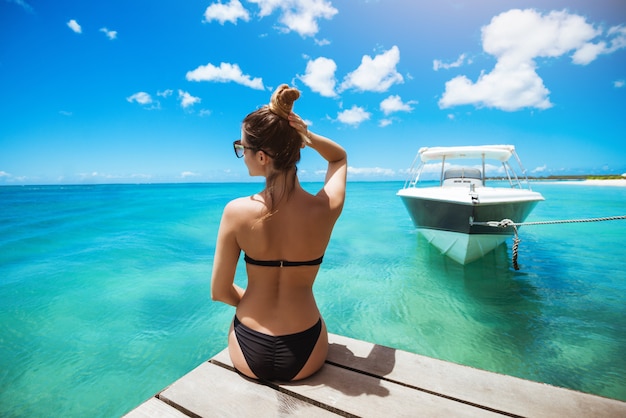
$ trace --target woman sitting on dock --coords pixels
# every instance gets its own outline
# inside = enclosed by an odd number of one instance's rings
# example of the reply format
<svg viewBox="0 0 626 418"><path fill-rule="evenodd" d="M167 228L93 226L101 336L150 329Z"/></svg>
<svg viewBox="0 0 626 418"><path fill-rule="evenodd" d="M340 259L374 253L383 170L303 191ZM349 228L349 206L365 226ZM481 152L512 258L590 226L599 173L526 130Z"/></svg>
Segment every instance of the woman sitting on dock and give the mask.
<svg viewBox="0 0 626 418"><path fill-rule="evenodd" d="M234 143L236 157L243 158L251 176L263 176L266 180L265 189L258 194L233 200L224 209L218 234L212 276L211 291L212 299L236 306L236 312L229 334L229 352L236 369L250 378L284 381L298 380L309 376L321 368L327 356L328 334L313 295L312 288L336 221L341 213L345 198L347 167L347 154L341 146L331 140L309 131L304 121L291 110L300 92L282 84L272 95L270 104L251 113L242 121L242 138ZM306 147L316 150L328 163L325 182L320 191L314 196L303 189L298 181L296 164L300 159L300 150ZM234 284L236 266L242 250L246 264L248 280L246 290Z"/></svg>

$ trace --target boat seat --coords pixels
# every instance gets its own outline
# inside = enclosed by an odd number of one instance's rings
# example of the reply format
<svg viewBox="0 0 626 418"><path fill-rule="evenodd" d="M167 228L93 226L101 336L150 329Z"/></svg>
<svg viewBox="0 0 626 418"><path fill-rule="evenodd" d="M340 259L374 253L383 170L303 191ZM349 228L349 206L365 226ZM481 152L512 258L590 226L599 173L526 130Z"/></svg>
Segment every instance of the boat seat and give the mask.
<svg viewBox="0 0 626 418"><path fill-rule="evenodd" d="M443 186L471 187L472 183L475 187L482 187L482 174L480 169L467 167L461 167L459 168L450 168L444 172L444 179Z"/></svg>

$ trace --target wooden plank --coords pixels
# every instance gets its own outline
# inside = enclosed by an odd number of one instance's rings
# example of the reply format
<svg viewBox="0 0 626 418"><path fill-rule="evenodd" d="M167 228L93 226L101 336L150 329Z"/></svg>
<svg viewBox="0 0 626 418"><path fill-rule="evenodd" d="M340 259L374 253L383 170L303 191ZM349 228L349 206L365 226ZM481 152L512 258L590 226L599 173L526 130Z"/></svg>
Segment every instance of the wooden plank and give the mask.
<svg viewBox="0 0 626 418"><path fill-rule="evenodd" d="M331 333L328 362L356 369L417 388L475 404L479 404L491 409L515 415L548 417L581 416L607 417L626 416L626 403L615 400L481 370L410 353L337 335Z"/></svg>
<svg viewBox="0 0 626 418"><path fill-rule="evenodd" d="M213 363L219 364L223 366L234 370L234 367L231 360L228 352L228 348L226 348L211 358L210 362Z"/></svg>
<svg viewBox="0 0 626 418"><path fill-rule="evenodd" d="M144 408L132 412L140 416L169 416L158 412L151 413L149 408L162 408L165 401L190 416L334 416L333 412L343 416L375 417L380 416L480 416L540 416L544 417L581 416L607 417L626 416L626 403L596 396L467 367L337 335L331 333L328 363L315 375L302 381L284 384L262 383L248 379L235 372L226 349L179 380L158 395L159 399L149 400Z"/></svg>
<svg viewBox="0 0 626 418"><path fill-rule="evenodd" d="M153 418L157 417L164 418L188 418L188 416L169 405L158 399L153 397L125 415L123 416L126 418Z"/></svg>
<svg viewBox="0 0 626 418"><path fill-rule="evenodd" d="M366 417L414 417L418 416L433 417L502 417L502 415L421 391L388 381L330 364L326 364L319 372L307 379L297 382L292 382L278 385L282 391L319 402L338 409L353 416Z"/></svg>
<svg viewBox="0 0 626 418"><path fill-rule="evenodd" d="M231 370L215 364L206 362L201 365L183 377L159 394L159 399L170 404L192 416L207 417L211 416L230 417L256 416L260 417L271 416L321 417L330 416L337 417L333 413L283 393L270 387L248 379Z"/></svg>
<svg viewBox="0 0 626 418"><path fill-rule="evenodd" d="M433 417L441 416L468 417L478 417L503 416L493 412L418 390L361 373L358 371L335 366L327 363L320 371L311 377L298 382L285 383L277 385L283 392L323 405L330 409L336 410L341 415L347 416L376 417L384 416L403 417L426 416ZM226 349L214 356L211 361L232 368L232 364Z"/></svg>

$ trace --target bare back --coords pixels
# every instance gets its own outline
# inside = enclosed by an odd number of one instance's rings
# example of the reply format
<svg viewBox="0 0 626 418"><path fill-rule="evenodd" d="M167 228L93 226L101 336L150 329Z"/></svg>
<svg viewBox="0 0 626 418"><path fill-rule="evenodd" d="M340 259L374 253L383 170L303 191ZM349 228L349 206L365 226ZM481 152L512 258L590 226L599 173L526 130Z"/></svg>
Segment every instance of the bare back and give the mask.
<svg viewBox="0 0 626 418"><path fill-rule="evenodd" d="M241 216L242 221L236 228L236 238L240 248L249 256L258 260L274 260L303 261L312 260L324 255L333 228L339 212L331 210L325 194L312 195L305 191L297 184L289 198L280 202L271 216L263 218L267 210L262 195L239 199L235 203L240 214L245 211L248 216ZM276 267L267 267L247 264L248 282L246 292L237 308L237 316L244 323L259 331L274 335L283 335L301 331L313 325L320 317L311 289L320 266Z"/></svg>

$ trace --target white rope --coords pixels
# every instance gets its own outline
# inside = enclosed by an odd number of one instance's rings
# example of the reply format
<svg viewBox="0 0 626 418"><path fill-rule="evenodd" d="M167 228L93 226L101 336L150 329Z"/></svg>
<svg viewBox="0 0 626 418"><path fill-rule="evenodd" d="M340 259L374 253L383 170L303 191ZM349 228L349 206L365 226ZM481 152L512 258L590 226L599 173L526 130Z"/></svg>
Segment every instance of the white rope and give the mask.
<svg viewBox="0 0 626 418"><path fill-rule="evenodd" d="M548 221L526 222L516 223L509 219L504 219L500 221L477 222L473 221L470 222L471 225L487 226L496 227L519 226L544 225L553 224L575 223L596 222L603 221L622 220L626 219L626 214L621 216L604 217L596 218L577 219L571 220L560 220Z"/></svg>
<svg viewBox="0 0 626 418"><path fill-rule="evenodd" d="M512 249L512 260L514 269L519 271L519 266L517 261L518 257L518 249L520 241L518 234L517 227L520 226L547 225L554 224L575 223L598 222L603 221L622 220L626 219L626 215L616 216L595 218L591 218L568 220L540 221L534 222L526 222L516 223L509 219L504 219L500 221L474 222L472 218L470 218L470 225L497 227L505 228L508 227L512 227L514 231L514 243Z"/></svg>

